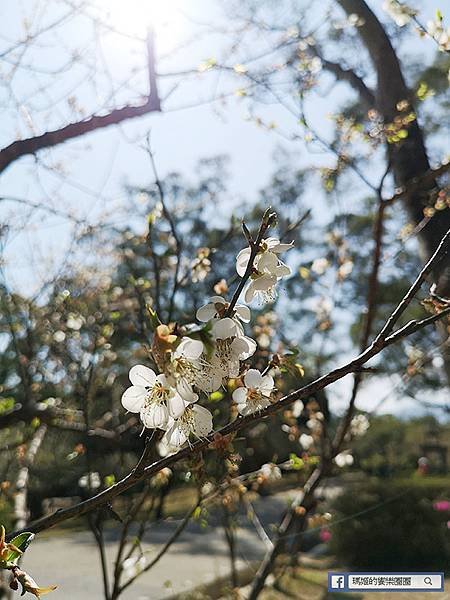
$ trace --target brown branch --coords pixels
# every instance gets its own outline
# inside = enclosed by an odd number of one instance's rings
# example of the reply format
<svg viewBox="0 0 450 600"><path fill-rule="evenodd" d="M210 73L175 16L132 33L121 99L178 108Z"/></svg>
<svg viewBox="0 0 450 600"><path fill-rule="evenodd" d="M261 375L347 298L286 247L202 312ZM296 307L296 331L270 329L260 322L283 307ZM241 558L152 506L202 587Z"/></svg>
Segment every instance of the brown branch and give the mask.
<svg viewBox="0 0 450 600"><path fill-rule="evenodd" d="M422 175L414 178L409 182L396 191L394 195L384 201L387 206L394 203L398 200L403 199L416 192L431 185L439 177L450 171L450 161L442 163L438 168L431 169Z"/></svg>
<svg viewBox="0 0 450 600"><path fill-rule="evenodd" d="M120 594L130 585L143 573L149 571L164 555L170 548L173 543L177 540L188 524L193 514L202 501L202 497L199 497L196 503L187 513L177 528L151 561L145 568L120 587L119 594Z"/></svg>
<svg viewBox="0 0 450 600"><path fill-rule="evenodd" d="M15 141L0 151L0 173L7 169L14 161L26 155L34 154L43 149L53 147L67 141L108 126L118 124L126 120L161 111L160 100L156 81L154 47L152 35L150 31L147 40L149 89L149 93L144 103L136 106L128 105L111 111L103 115L94 115L87 119L67 125L57 130L49 131L37 136Z"/></svg>
<svg viewBox="0 0 450 600"><path fill-rule="evenodd" d="M322 63L323 68L331 73L340 81L346 81L358 94L360 98L365 105L367 109L375 107L375 95L365 83L362 78L357 75L352 69L342 67L339 63L335 63L326 59L318 53L317 49L313 45L311 48L315 55L319 57Z"/></svg>
<svg viewBox="0 0 450 600"><path fill-rule="evenodd" d="M284 539L294 523L299 508L308 504L311 500L321 480L323 472L323 467L318 467L313 472L305 484L303 489L297 496L282 519L279 526L274 540L272 549L267 552L254 578L247 600L256 600L263 588L267 577L273 569L274 564L277 557L284 547ZM307 515L306 509L300 516L300 521L304 523Z"/></svg>

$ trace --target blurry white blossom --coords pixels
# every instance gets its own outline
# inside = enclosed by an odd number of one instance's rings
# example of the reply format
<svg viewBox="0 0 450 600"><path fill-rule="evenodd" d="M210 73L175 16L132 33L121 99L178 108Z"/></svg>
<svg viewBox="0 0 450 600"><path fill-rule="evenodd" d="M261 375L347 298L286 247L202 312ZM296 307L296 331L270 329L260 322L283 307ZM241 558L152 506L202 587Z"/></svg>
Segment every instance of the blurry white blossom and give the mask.
<svg viewBox="0 0 450 600"><path fill-rule="evenodd" d="M313 261L311 266L311 270L316 273L316 274L321 275L327 270L330 265L330 263L328 259L324 257L320 258L318 258Z"/></svg>
<svg viewBox="0 0 450 600"><path fill-rule="evenodd" d="M397 0L384 0L382 7L385 12L392 18L399 27L403 27L410 22L412 17L416 14L416 11L410 7L402 3Z"/></svg>
<svg viewBox="0 0 450 600"><path fill-rule="evenodd" d="M352 455L349 451L344 451L335 456L334 461L336 465L340 468L348 467L349 466L353 465L354 461L354 459Z"/></svg>
<svg viewBox="0 0 450 600"><path fill-rule="evenodd" d="M355 437L360 437L364 435L369 428L370 424L368 418L363 413L358 415L354 416L350 424L350 433Z"/></svg>
<svg viewBox="0 0 450 600"><path fill-rule="evenodd" d="M304 408L303 402L300 400L296 400L292 406L292 413L295 418L299 418L302 413Z"/></svg>
<svg viewBox="0 0 450 600"><path fill-rule="evenodd" d="M314 438L310 435L304 433L300 435L299 442L301 446L305 451L309 450L314 443Z"/></svg>
<svg viewBox="0 0 450 600"><path fill-rule="evenodd" d="M99 472L92 472L82 476L78 481L79 487L86 489L90 489L94 490L98 489L101 485L101 480Z"/></svg>
<svg viewBox="0 0 450 600"><path fill-rule="evenodd" d="M263 477L269 481L274 481L278 480L282 478L282 473L279 467L272 463L269 463L261 465L260 472Z"/></svg>

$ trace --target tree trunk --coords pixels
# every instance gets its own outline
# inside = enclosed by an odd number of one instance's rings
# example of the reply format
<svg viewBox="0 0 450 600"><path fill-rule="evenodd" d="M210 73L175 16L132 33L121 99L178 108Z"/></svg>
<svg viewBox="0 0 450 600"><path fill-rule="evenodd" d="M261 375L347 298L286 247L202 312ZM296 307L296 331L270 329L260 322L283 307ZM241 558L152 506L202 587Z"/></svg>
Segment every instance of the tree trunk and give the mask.
<svg viewBox="0 0 450 600"><path fill-rule="evenodd" d="M406 84L397 55L383 26L364 0L336 0L348 15L356 13L365 23L357 29L369 54L377 75L377 84L375 96L376 107L386 124L392 123L399 114L398 103L407 100L411 111L414 111L414 98ZM430 170L423 134L418 122L415 120L407 126L408 136L402 142L387 144L387 152L397 186L404 186L414 178L422 176ZM418 235L421 254L424 261L429 258L450 226L450 209L437 212L421 230ZM404 203L411 221L416 225L424 222L423 210L429 201L429 193L435 186L435 182L431 182L428 186L405 196ZM450 297L450 259L448 255L438 266L433 275L438 287L438 294Z"/></svg>

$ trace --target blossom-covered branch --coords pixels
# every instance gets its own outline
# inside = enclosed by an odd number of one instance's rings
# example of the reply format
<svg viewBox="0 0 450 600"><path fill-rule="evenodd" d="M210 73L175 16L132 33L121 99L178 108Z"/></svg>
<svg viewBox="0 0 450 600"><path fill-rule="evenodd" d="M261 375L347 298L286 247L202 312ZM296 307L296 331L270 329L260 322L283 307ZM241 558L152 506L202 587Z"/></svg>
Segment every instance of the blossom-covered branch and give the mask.
<svg viewBox="0 0 450 600"><path fill-rule="evenodd" d="M239 367L240 356L251 356L250 343L243 334L240 318L248 318L248 309L235 307L234 317L225 317L227 302L214 300L197 312L200 318L212 317L197 336L208 334L209 344L206 353L203 341L185 335L180 338L166 326L159 326L156 331L153 349L154 361L168 373L158 375L150 368L142 366L134 367L129 374L133 384L123 395L123 404L140 414L144 425L164 429L165 457L142 468L142 464L117 483L89 499L35 521L27 528L33 532L43 531L69 519L88 513L103 506L141 481L154 475L162 469L209 448L221 437L230 435L282 410L296 401L307 398L349 374L360 371L368 361L380 353L385 348L448 314L448 307L438 314L419 321L413 321L395 332L395 325L423 283L436 265L449 251L450 229L432 256L372 343L354 359L274 402L264 400L270 398L271 382L248 371L244 377L245 389L234 399L247 408L240 417L212 433L212 417L208 410L198 404L199 395L194 389L212 390ZM259 252L253 257L257 262L256 270L261 278L265 275L259 269L279 268L272 257L265 257L272 242L259 245ZM198 437L196 441L188 441L191 435Z"/></svg>

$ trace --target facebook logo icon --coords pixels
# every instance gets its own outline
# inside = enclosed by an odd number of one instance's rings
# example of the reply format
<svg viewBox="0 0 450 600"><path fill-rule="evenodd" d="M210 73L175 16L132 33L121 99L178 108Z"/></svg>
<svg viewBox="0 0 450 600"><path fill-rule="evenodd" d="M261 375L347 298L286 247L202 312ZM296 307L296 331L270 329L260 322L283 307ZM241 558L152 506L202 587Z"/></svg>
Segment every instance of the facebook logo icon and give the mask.
<svg viewBox="0 0 450 600"><path fill-rule="evenodd" d="M329 591L342 590L346 587L345 582L345 577L343 574L335 573L336 574L329 573L329 577L328 586Z"/></svg>

